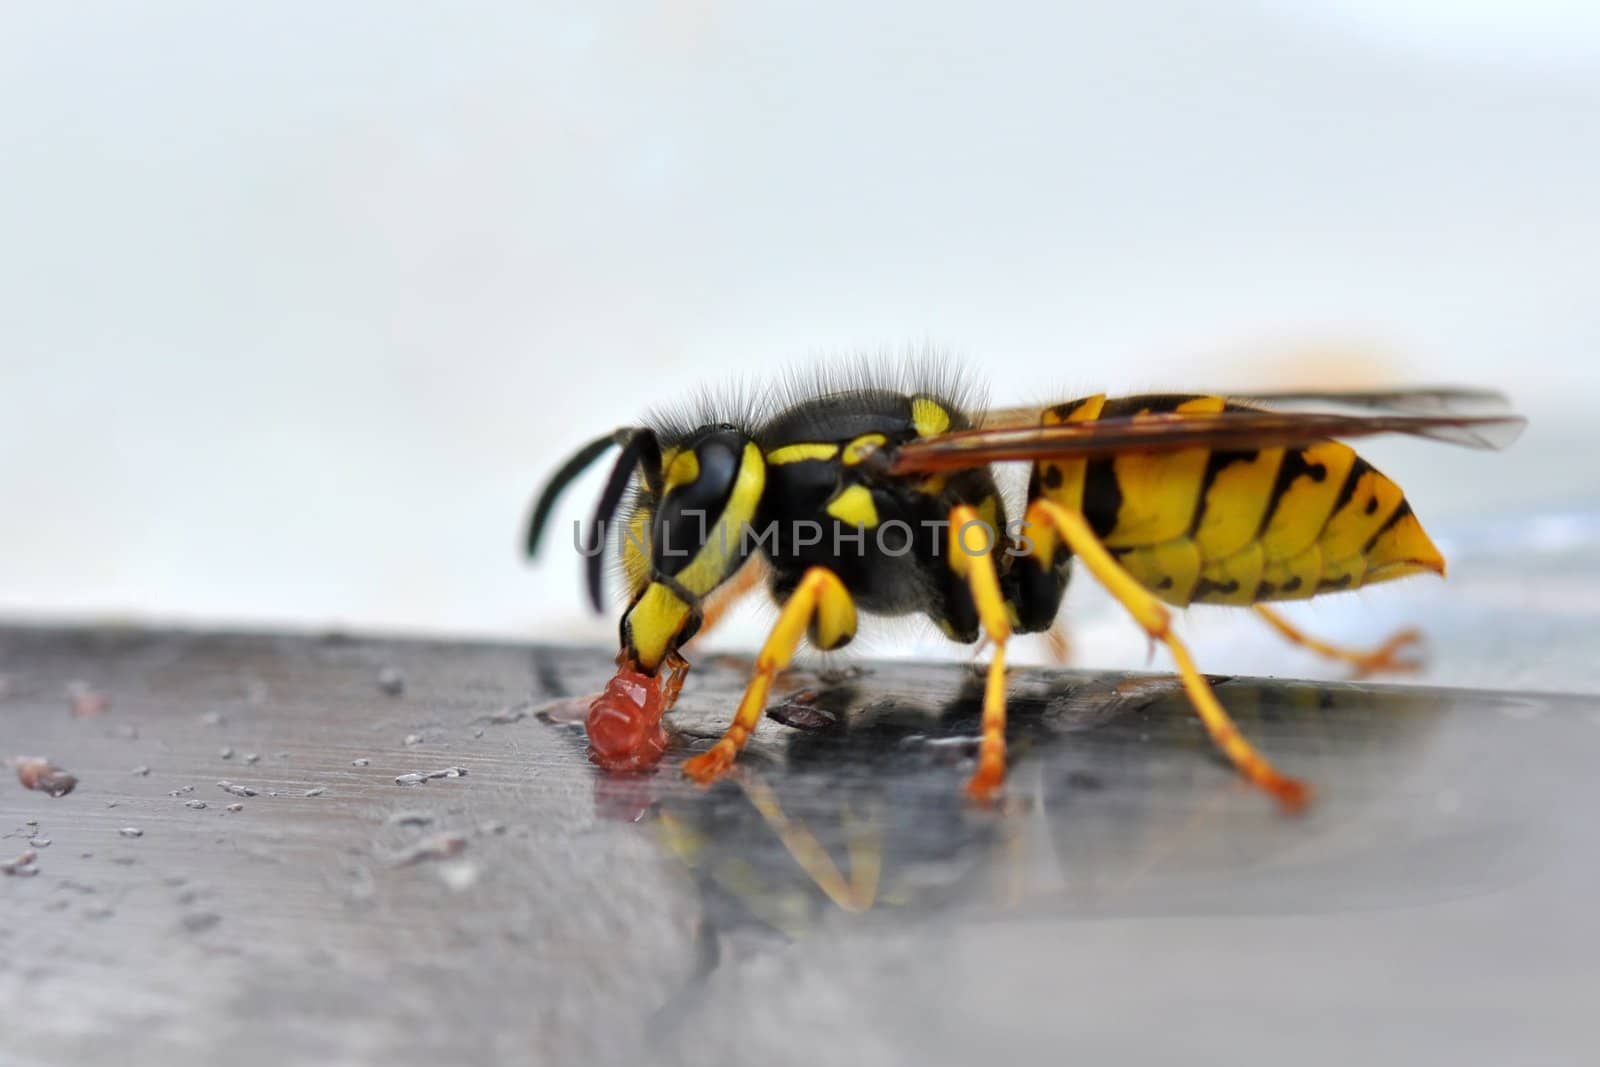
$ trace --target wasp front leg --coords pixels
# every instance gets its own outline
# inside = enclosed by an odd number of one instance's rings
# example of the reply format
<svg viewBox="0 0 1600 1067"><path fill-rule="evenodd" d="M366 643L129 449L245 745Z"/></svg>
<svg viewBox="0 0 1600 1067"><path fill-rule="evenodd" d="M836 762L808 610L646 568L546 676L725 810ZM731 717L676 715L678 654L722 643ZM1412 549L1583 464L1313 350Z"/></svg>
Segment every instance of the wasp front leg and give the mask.
<svg viewBox="0 0 1600 1067"><path fill-rule="evenodd" d="M755 674L745 691L730 727L711 749L685 762L683 769L685 775L705 785L726 773L762 717L773 678L789 664L802 639L809 633L813 645L827 652L847 644L856 633L857 615L854 600L840 579L830 570L819 566L808 569L781 609L780 616L757 658Z"/></svg>
<svg viewBox="0 0 1600 1067"><path fill-rule="evenodd" d="M700 619L693 640L700 641L716 628L732 609L758 588L770 571L757 560L752 558L745 561L732 577L706 597L701 607Z"/></svg>

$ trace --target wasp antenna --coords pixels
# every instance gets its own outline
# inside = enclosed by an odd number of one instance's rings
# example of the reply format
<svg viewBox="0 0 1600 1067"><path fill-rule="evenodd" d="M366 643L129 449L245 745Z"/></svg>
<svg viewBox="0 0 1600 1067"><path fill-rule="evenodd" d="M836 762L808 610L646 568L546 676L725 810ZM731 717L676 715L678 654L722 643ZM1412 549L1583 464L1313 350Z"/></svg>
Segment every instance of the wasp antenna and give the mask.
<svg viewBox="0 0 1600 1067"><path fill-rule="evenodd" d="M608 524L617 511L622 497L637 467L642 465L647 483L654 487L659 479L661 456L658 441L653 431L641 427L617 432L622 449L597 506L585 550L594 549L587 557L587 579L591 602L597 614L604 612L602 582L604 559L604 540Z"/></svg>
<svg viewBox="0 0 1600 1067"><path fill-rule="evenodd" d="M631 434L632 430L619 430L590 442L569 458L554 474L541 491L528 525L526 539L526 554L529 559L535 557L545 528L560 494L602 454L611 447L625 441L624 434Z"/></svg>

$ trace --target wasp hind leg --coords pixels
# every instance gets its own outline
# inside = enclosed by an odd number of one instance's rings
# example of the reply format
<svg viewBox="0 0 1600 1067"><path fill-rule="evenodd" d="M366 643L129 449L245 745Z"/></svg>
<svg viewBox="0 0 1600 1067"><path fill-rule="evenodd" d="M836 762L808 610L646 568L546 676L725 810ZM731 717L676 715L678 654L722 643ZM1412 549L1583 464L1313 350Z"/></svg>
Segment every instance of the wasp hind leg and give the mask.
<svg viewBox="0 0 1600 1067"><path fill-rule="evenodd" d="M854 600L839 578L823 566L808 569L781 608L779 618L757 657L755 672L743 695L732 722L720 740L707 751L684 762L683 774L703 784L709 784L726 773L761 719L773 678L789 664L802 639L809 633L813 644L824 651L840 648L854 636L857 620Z"/></svg>
<svg viewBox="0 0 1600 1067"><path fill-rule="evenodd" d="M1275 610L1259 604L1254 606L1254 611L1285 639L1321 656L1351 665L1356 679L1379 673L1400 673L1418 671L1422 665L1420 659L1402 657L1398 655L1402 650L1420 643L1422 634L1417 629L1410 628L1397 632L1376 648L1368 650L1350 648L1327 642L1306 633Z"/></svg>
<svg viewBox="0 0 1600 1067"><path fill-rule="evenodd" d="M1075 555L1153 638L1168 646L1189 699L1212 740L1248 781L1276 798L1286 809L1299 810L1310 797L1306 784L1281 774L1245 739L1195 665L1185 645L1170 630L1170 612L1112 557L1083 515L1041 498L1030 503L1027 521L1052 527Z"/></svg>
<svg viewBox="0 0 1600 1067"><path fill-rule="evenodd" d="M966 581L985 634L994 647L986 675L977 766L967 786L967 794L980 801L992 800L1005 781L1006 671L1006 648L1013 629L1009 611L1000 586L992 553L994 531L980 519L974 508L959 504L949 512L949 565L956 575ZM991 542L975 552L966 541L966 530L977 526Z"/></svg>

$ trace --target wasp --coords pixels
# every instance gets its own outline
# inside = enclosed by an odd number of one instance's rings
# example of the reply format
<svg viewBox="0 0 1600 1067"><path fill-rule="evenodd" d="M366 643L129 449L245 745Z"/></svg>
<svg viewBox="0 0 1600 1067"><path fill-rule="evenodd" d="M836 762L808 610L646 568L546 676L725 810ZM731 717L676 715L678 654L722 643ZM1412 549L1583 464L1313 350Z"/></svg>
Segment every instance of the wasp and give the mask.
<svg viewBox="0 0 1600 1067"><path fill-rule="evenodd" d="M726 731L712 747L683 763L684 774L705 785L726 774L762 717L774 680L805 642L822 651L841 649L855 637L862 616L924 615L955 643L989 645L977 757L966 791L977 800L993 800L1006 779L1006 650L1013 636L1052 630L1074 567L1086 569L1170 655L1189 702L1214 743L1244 778L1293 810L1306 804L1307 784L1281 773L1243 737L1172 627L1172 609L1202 603L1251 607L1284 636L1368 670L1400 665L1395 653L1414 633L1367 652L1333 647L1299 631L1267 604L1342 592L1422 573L1444 574L1445 563L1400 488L1342 440L1397 433L1479 448L1504 448L1525 424L1496 392L1449 388L1313 393L1094 395L1037 408L982 409L961 376L945 364L912 359L897 367L870 360L812 378L795 377L755 398L659 415L595 439L572 456L546 483L528 522L526 548L534 556L561 491L607 450L620 449L583 542L590 600L603 612L604 549L613 540L626 590L615 676L588 709L590 757L605 768L636 771L657 762L669 742L659 723L680 692L689 664L680 650L729 603L765 578L780 611ZM996 475L1014 464L1027 464L1026 502L1010 516Z"/></svg>

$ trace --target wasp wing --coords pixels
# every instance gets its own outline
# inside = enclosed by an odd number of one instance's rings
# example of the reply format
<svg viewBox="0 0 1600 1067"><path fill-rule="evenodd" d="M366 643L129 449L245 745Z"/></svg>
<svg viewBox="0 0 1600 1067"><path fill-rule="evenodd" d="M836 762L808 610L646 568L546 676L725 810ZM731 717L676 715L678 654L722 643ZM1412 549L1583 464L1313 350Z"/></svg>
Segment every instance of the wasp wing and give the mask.
<svg viewBox="0 0 1600 1067"><path fill-rule="evenodd" d="M1496 390L1456 386L1420 386L1383 390L1293 390L1225 393L1228 400L1248 405L1290 409L1311 406L1372 413L1420 414L1484 414L1509 412L1510 400L1505 394ZM1045 405L1026 405L991 409L982 412L977 421L984 428L1038 426Z"/></svg>
<svg viewBox="0 0 1600 1067"><path fill-rule="evenodd" d="M1111 417L1077 423L1023 426L989 426L910 441L891 450L888 469L891 474L941 471L997 462L1100 456L1129 452L1169 452L1192 448L1237 450L1302 446L1323 439L1395 434L1416 436L1477 449L1504 449L1519 435L1527 420L1515 415L1446 415L1352 414L1236 409L1213 414L1163 413Z"/></svg>
<svg viewBox="0 0 1600 1067"><path fill-rule="evenodd" d="M1296 407L1306 405L1339 407L1364 411L1418 414L1471 414L1504 413L1509 411L1510 401L1506 395L1496 390L1457 386L1419 386L1384 390L1273 391L1229 394L1231 399L1273 407Z"/></svg>

